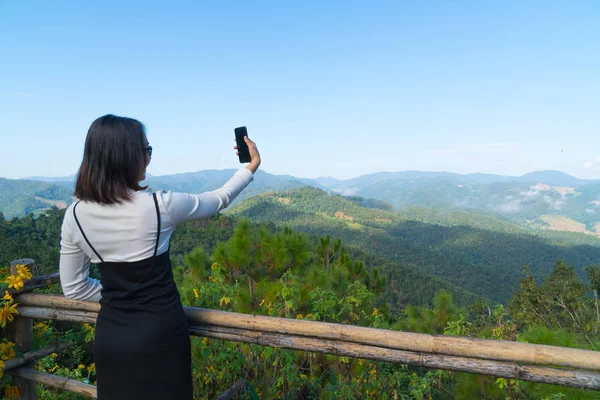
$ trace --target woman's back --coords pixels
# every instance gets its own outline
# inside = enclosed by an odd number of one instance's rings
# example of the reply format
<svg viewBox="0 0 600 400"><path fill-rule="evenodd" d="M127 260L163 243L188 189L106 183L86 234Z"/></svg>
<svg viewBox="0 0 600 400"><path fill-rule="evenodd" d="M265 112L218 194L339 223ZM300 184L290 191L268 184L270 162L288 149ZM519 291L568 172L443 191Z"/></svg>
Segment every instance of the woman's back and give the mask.
<svg viewBox="0 0 600 400"><path fill-rule="evenodd" d="M96 263L100 261L83 236L77 222L78 220L89 241L105 262L130 262L142 260L153 255L157 234L157 217L152 194L145 192L136 192L132 200L116 204L106 205L90 202L82 202L72 204L66 211L63 228L64 241L78 246ZM168 243L173 226L168 215L161 206L162 200L158 200L161 213L162 231L158 254L164 253L168 247Z"/></svg>
<svg viewBox="0 0 600 400"><path fill-rule="evenodd" d="M146 192L141 184L152 154L142 123L132 119L108 115L95 120L87 135L82 164L78 173L75 194L80 199L67 209L62 227L60 267L61 283L65 296L76 299L98 301L102 305L97 317L94 346L99 400L157 399L190 400L192 396L191 353L187 322L173 277L169 254L169 241L176 225L181 222L207 217L226 207L251 181L261 159L253 145L254 160L248 167L239 169L230 180L217 190L198 194ZM101 275L100 281L89 277L90 262L97 264Z"/></svg>

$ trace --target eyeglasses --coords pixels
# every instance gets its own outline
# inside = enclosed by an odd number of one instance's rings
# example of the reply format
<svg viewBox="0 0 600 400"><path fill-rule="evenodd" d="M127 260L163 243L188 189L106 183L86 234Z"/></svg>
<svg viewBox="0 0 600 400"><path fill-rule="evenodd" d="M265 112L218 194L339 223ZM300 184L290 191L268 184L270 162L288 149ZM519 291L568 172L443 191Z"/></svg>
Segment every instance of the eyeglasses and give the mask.
<svg viewBox="0 0 600 400"><path fill-rule="evenodd" d="M148 145L147 147L142 149L144 151L148 151L150 157L152 157L152 146Z"/></svg>

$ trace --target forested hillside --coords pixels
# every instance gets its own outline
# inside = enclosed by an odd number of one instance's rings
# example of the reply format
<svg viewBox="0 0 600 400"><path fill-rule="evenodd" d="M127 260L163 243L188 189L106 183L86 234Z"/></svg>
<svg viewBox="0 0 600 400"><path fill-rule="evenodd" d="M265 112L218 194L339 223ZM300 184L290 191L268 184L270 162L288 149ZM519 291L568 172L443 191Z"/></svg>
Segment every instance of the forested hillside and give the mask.
<svg viewBox="0 0 600 400"><path fill-rule="evenodd" d="M600 243L594 238L581 235L572 236L572 241L537 236L531 232L501 221L494 221L489 215L479 219L476 215L457 212L446 214L424 210L412 209L405 213L396 214L379 208L366 208L337 195L330 195L321 190L313 188L304 188L283 193L269 193L250 199L230 212L235 215L248 217L257 222L287 226L318 236L330 235L341 238L349 247L359 249L389 261L384 270L392 282L401 281L406 269L417 271L442 279L471 292L502 302L510 298L522 274L523 267L527 266L535 277L547 276L555 259L564 259L583 276L585 267L600 261Z"/></svg>
<svg viewBox="0 0 600 400"><path fill-rule="evenodd" d="M73 190L59 185L45 182L22 180L13 180L0 178L0 211L6 218L21 217L32 213L36 215L40 214L54 206L65 207L71 202Z"/></svg>

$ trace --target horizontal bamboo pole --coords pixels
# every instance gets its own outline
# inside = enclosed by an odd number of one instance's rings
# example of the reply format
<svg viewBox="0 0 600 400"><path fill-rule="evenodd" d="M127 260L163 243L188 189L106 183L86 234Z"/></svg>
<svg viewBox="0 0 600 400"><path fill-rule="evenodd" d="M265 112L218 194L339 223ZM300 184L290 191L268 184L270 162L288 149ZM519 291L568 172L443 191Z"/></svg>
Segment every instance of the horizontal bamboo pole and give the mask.
<svg viewBox="0 0 600 400"><path fill-rule="evenodd" d="M72 341L63 343L53 344L38 350L34 351L27 352L21 357L10 359L4 362L5 364L4 369L7 370L18 367L33 361L40 359L49 355L55 352L59 352L68 348L75 343Z"/></svg>
<svg viewBox="0 0 600 400"><path fill-rule="evenodd" d="M239 380L231 387L219 396L216 400L230 400L239 392L247 387L248 383L247 381L243 380Z"/></svg>
<svg viewBox="0 0 600 400"><path fill-rule="evenodd" d="M97 313L84 311L78 311L59 309L23 306L19 305L17 309L21 317L46 320L56 320L72 322L96 323Z"/></svg>
<svg viewBox="0 0 600 400"><path fill-rule="evenodd" d="M313 321L287 319L201 309L187 308L186 315L191 322L209 325L285 334L334 340L338 340L393 349L412 351L422 353L431 353L492 360L551 365L587 369L600 370L600 352L551 346L505 341L413 333Z"/></svg>
<svg viewBox="0 0 600 400"><path fill-rule="evenodd" d="M25 293L33 290L37 288L47 287L50 284L56 283L60 282L60 278L59 273L52 274L35 277L31 279L24 282L24 287L18 291L13 288L8 290L9 294L14 295L21 293L25 294Z"/></svg>
<svg viewBox="0 0 600 400"><path fill-rule="evenodd" d="M97 398L97 390L96 386L87 384L71 379L50 374L41 372L31 368L17 368L6 372L7 374L23 378L49 386L95 398Z"/></svg>
<svg viewBox="0 0 600 400"><path fill-rule="evenodd" d="M100 311L101 307L100 303L96 302L75 300L67 298L63 295L29 293L25 293L15 297L15 301L21 305L26 306L45 307L79 311L86 311L98 313Z"/></svg>
<svg viewBox="0 0 600 400"><path fill-rule="evenodd" d="M430 354L385 348L377 346L360 344L341 340L303 337L298 335L264 332L218 326L196 325L191 324L190 329L190 334L195 335L282 348L331 354L413 365L431 368L451 370L510 378L598 390L600 389L600 374L594 372L566 370L544 367L529 366L506 362L485 360L466 357ZM89 320L91 312L39 308L26 306L21 308L23 315L31 318L67 320Z"/></svg>
<svg viewBox="0 0 600 400"><path fill-rule="evenodd" d="M210 326L190 326L190 333L194 335L281 348L330 354L431 368L464 372L542 383L555 384L592 390L600 390L600 373L560 369L548 367L540 367L497 361L493 361L461 357L411 352L332 340L326 340L273 333L264 333L247 330Z"/></svg>
<svg viewBox="0 0 600 400"><path fill-rule="evenodd" d="M485 339L424 334L387 330L313 321L269 317L257 315L218 311L199 308L183 307L190 323L293 335L351 342L393 349L427 353L441 354L501 361L548 365L595 370L600 370L600 352L562 347ZM100 304L67 299L63 296L34 294L25 294L19 297L20 305L49 306L74 310L80 309L92 311L95 307L99 310Z"/></svg>

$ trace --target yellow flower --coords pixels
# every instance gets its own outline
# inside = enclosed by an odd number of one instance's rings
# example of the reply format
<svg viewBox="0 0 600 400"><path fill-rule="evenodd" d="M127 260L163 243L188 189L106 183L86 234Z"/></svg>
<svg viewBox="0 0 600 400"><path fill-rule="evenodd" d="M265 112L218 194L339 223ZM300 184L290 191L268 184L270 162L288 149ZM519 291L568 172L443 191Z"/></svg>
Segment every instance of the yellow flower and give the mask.
<svg viewBox="0 0 600 400"><path fill-rule="evenodd" d="M378 315L379 311L377 308L374 308L373 313L372 311L372 316L374 316Z"/></svg>
<svg viewBox="0 0 600 400"><path fill-rule="evenodd" d="M10 275L6 277L5 282L9 284L9 289L11 288L15 288L15 290L19 290L24 287L24 283L21 276L16 276Z"/></svg>
<svg viewBox="0 0 600 400"><path fill-rule="evenodd" d="M195 298L198 299L199 297L199 295L197 289L194 288L193 290Z"/></svg>
<svg viewBox="0 0 600 400"><path fill-rule="evenodd" d="M85 369L85 365L81 364L79 364L78 367L78 369Z"/></svg>
<svg viewBox="0 0 600 400"><path fill-rule="evenodd" d="M264 298L263 298L259 305L259 307L260 307L264 304L265 300Z"/></svg>
<svg viewBox="0 0 600 400"><path fill-rule="evenodd" d="M205 345L209 344L208 343L208 339L209 338L205 337L202 339L202 343Z"/></svg>
<svg viewBox="0 0 600 400"><path fill-rule="evenodd" d="M28 280L32 278L32 275L29 269L24 265L17 265L16 267L18 275L23 279L26 280Z"/></svg>
<svg viewBox="0 0 600 400"><path fill-rule="evenodd" d="M8 400L16 400L20 399L20 393L17 386L8 386L6 389L5 394L5 398Z"/></svg>
<svg viewBox="0 0 600 400"><path fill-rule="evenodd" d="M230 303L231 299L227 297L223 296L220 300L220 306L223 307L223 304L228 305Z"/></svg>
<svg viewBox="0 0 600 400"><path fill-rule="evenodd" d="M11 342L8 342L0 344L0 357L4 362L4 360L8 360L13 358L17 356L16 355L14 349L15 343Z"/></svg>
<svg viewBox="0 0 600 400"><path fill-rule="evenodd" d="M0 360L0 378L2 378L4 372L4 368L5 366L4 362Z"/></svg>
<svg viewBox="0 0 600 400"><path fill-rule="evenodd" d="M44 331L46 327L46 324L43 322L35 322L34 325L34 329L40 330Z"/></svg>
<svg viewBox="0 0 600 400"><path fill-rule="evenodd" d="M55 358L59 355L57 353L53 353L52 352L51 357Z"/></svg>
<svg viewBox="0 0 600 400"><path fill-rule="evenodd" d="M302 379L307 379L307 375L303 374L301 374L300 377Z"/></svg>
<svg viewBox="0 0 600 400"><path fill-rule="evenodd" d="M89 373L91 373L95 371L95 363L92 363L87 369Z"/></svg>
<svg viewBox="0 0 600 400"><path fill-rule="evenodd" d="M217 267L217 263L213 263L211 266L211 270L215 270Z"/></svg>
<svg viewBox="0 0 600 400"><path fill-rule="evenodd" d="M7 321L11 323L14 319L13 314L17 315L19 313L16 309L17 304L9 305L8 301L4 303L4 308L0 308L0 326L4 328L6 325Z"/></svg>
<svg viewBox="0 0 600 400"><path fill-rule="evenodd" d="M296 319L302 319L303 317L303 315L301 314L297 314L296 317Z"/></svg>
<svg viewBox="0 0 600 400"><path fill-rule="evenodd" d="M13 301L13 297L10 295L8 291L5 291L5 296L1 299L5 301L11 302Z"/></svg>

